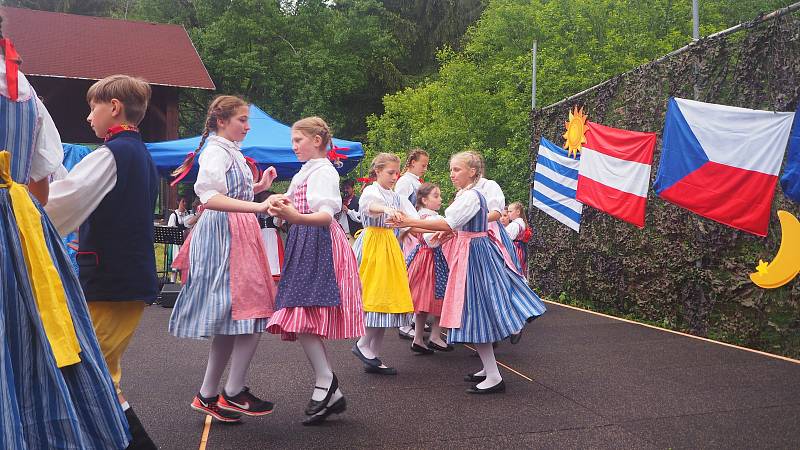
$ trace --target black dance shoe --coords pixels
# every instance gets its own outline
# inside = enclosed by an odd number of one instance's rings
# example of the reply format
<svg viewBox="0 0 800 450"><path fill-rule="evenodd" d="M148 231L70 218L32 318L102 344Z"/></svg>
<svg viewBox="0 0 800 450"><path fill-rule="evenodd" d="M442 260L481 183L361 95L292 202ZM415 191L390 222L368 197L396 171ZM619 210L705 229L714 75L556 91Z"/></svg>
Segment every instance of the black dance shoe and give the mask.
<svg viewBox="0 0 800 450"><path fill-rule="evenodd" d="M347 406L345 398L341 396L337 401L323 409L322 411L305 419L302 423L305 426L313 426L321 424L332 414L339 414L345 411Z"/></svg>
<svg viewBox="0 0 800 450"><path fill-rule="evenodd" d="M315 390L316 389L327 391L327 393L324 399L320 401L310 400L305 410L305 414L311 416L316 414L323 410L330 400L332 396L338 388L338 380L334 372L332 381L330 386L326 388L325 387L315 386Z"/></svg>
<svg viewBox="0 0 800 450"><path fill-rule="evenodd" d="M411 351L422 355L431 355L435 353L434 350L428 348L423 346L417 345L416 343L412 343L411 347Z"/></svg>
<svg viewBox="0 0 800 450"><path fill-rule="evenodd" d="M133 410L130 406L124 413L128 422L129 429L132 436L132 438L126 450L157 450L157 447L151 439Z"/></svg>
<svg viewBox="0 0 800 450"><path fill-rule="evenodd" d="M354 344L351 350L354 355L362 361L362 362L368 366L377 367L382 364L381 360L376 357L371 359L367 358L361 351L357 344Z"/></svg>
<svg viewBox="0 0 800 450"><path fill-rule="evenodd" d="M453 346L448 344L446 347L441 346L433 342L429 341L427 345L429 349L430 349L442 352L450 352L454 350Z"/></svg>
<svg viewBox="0 0 800 450"><path fill-rule="evenodd" d="M379 367L365 366L365 372L368 373L384 375L397 375L397 369L390 367Z"/></svg>
<svg viewBox="0 0 800 450"><path fill-rule="evenodd" d="M477 383L483 382L486 378L486 376L484 375L479 375L469 374L465 376L464 376L463 380L466 382Z"/></svg>
<svg viewBox="0 0 800 450"><path fill-rule="evenodd" d="M471 394L480 394L478 395L501 393L505 392L505 384L502 379L499 383L489 388L482 389L477 387L477 385L473 386L465 391L468 393Z"/></svg>

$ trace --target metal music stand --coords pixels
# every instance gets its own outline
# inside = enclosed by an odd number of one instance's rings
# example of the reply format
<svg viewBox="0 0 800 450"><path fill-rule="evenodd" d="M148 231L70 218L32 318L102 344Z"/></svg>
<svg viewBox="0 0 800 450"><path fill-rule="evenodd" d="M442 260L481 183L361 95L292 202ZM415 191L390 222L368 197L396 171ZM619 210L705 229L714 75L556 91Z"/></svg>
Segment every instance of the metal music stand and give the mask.
<svg viewBox="0 0 800 450"><path fill-rule="evenodd" d="M161 275L165 280L170 272L167 265L167 244L181 245L184 242L182 230L178 227L172 226L168 226L154 225L154 243L160 243L164 244L163 257L163 271L156 273Z"/></svg>

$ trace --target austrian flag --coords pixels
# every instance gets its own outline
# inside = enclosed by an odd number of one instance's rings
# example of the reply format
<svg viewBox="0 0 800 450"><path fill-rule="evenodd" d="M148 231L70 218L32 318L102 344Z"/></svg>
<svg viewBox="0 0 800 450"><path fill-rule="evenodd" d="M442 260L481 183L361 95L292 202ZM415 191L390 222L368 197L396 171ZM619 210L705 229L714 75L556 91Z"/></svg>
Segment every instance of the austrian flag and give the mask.
<svg viewBox="0 0 800 450"><path fill-rule="evenodd" d="M586 141L581 150L581 162L579 170L576 197L578 201L642 228L644 227L646 202L652 161L656 142L656 134L616 129L587 121L585 136Z"/></svg>

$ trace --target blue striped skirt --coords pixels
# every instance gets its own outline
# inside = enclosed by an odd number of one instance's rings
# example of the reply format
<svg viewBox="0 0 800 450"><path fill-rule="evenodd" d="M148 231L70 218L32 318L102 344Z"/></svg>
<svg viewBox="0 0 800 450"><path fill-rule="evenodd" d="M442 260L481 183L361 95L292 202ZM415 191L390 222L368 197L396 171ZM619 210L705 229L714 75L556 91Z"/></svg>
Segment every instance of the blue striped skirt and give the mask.
<svg viewBox="0 0 800 450"><path fill-rule="evenodd" d="M544 313L546 308L543 302L530 288L524 278L507 266L500 252L486 237L474 239L470 242L469 259L461 327L451 329L448 335L448 343L489 343L499 341L521 330L528 319L533 319Z"/></svg>
<svg viewBox="0 0 800 450"><path fill-rule="evenodd" d="M412 325L414 315L412 313L403 313L399 314L372 312L365 312L365 327L372 328L395 328Z"/></svg>
<svg viewBox="0 0 800 450"><path fill-rule="evenodd" d="M119 405L115 390L96 338L78 279L65 252L61 239L38 203L48 249L61 278L81 351L79 363L58 369L44 330L30 284L16 223L7 189L0 189L0 339L0 449L32 449L59 448L104 449L125 448L130 438L126 419Z"/></svg>
<svg viewBox="0 0 800 450"><path fill-rule="evenodd" d="M265 331L269 318L238 320L232 319L232 309L230 265L231 235L227 213L207 209L196 224L192 234L189 251L189 275L177 298L169 323L169 333L177 337L206 339L216 335L239 335Z"/></svg>

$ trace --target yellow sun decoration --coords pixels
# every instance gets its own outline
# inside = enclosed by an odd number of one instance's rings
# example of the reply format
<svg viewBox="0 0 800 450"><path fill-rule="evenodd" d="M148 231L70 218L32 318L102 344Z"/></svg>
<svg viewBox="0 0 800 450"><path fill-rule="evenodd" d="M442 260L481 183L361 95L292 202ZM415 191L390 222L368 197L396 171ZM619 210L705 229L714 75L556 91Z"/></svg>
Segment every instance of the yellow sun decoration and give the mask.
<svg viewBox="0 0 800 450"><path fill-rule="evenodd" d="M583 108L579 108L575 105L573 109L569 114L569 121L565 122L566 130L562 137L567 140L565 141L564 148L568 150L568 156L577 158L583 145L586 141L585 134L586 128L585 124L588 118L584 113Z"/></svg>

